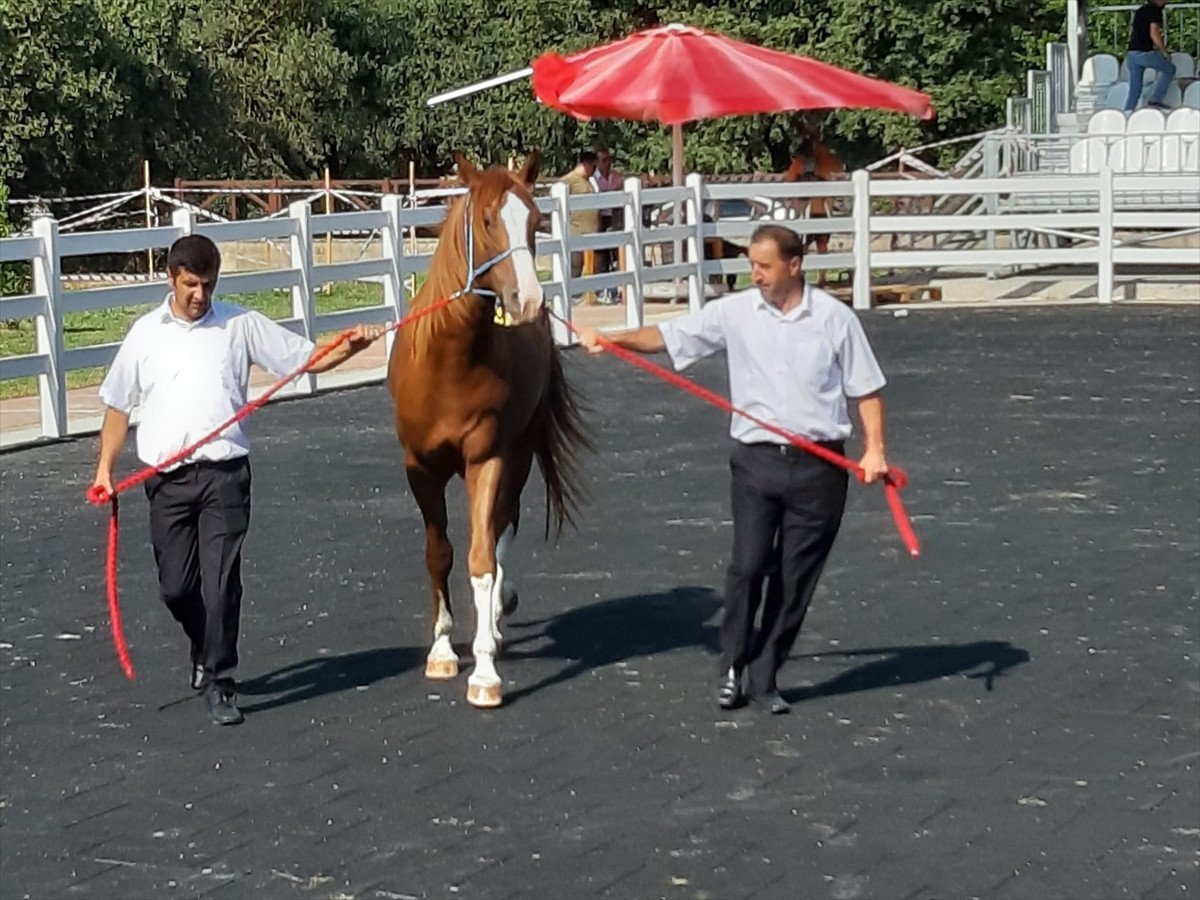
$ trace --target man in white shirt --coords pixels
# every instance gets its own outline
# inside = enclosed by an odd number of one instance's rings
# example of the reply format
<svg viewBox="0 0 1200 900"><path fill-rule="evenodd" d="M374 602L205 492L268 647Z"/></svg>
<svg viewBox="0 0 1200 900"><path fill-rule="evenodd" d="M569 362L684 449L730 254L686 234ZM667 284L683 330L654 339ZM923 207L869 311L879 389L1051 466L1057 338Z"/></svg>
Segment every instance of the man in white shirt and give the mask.
<svg viewBox="0 0 1200 900"><path fill-rule="evenodd" d="M615 345L645 354L666 350L679 370L703 357L726 350L732 404L763 421L841 453L852 430L847 400L855 399L866 446L859 463L869 484L886 474L883 402L879 393L886 383L856 315L836 298L807 284L801 273L803 240L781 225L763 225L754 232L748 252L755 287L708 303L698 312L655 325L604 336ZM718 703L727 710L742 702L744 673L749 673L748 695L774 714L788 712L788 704L778 693L776 679L793 646L842 520L848 473L792 445L752 421L735 415L731 420L733 548L726 579ZM579 341L592 353L603 351L598 331L580 328ZM756 635L753 626L759 606L763 606L762 624ZM762 585L770 575L771 585L762 604Z"/></svg>
<svg viewBox="0 0 1200 900"><path fill-rule="evenodd" d="M141 416L136 438L138 456L147 466L160 464L231 417L246 403L251 363L281 377L305 365L315 352L314 343L285 329L261 313L212 300L221 265L217 246L205 236L184 236L171 245L167 262L171 292L163 304L137 320L125 337L98 393L106 406L94 485L113 492L115 464L127 435L130 411L140 403ZM212 720L223 725L241 723L234 687L241 600L240 555L250 516L249 438L239 422L179 464L145 481L161 598L191 641L190 685L203 693ZM310 371L328 371L367 347L387 330L382 326L357 326L351 338L322 358Z"/></svg>

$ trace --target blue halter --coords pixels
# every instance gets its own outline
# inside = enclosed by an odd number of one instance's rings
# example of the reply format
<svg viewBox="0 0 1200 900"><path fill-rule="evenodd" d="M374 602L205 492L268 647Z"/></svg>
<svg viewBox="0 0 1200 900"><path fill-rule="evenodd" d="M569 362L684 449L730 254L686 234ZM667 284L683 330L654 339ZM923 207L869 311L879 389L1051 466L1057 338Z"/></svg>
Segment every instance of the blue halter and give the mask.
<svg viewBox="0 0 1200 900"><path fill-rule="evenodd" d="M452 294L450 299L456 299L469 294L494 298L494 322L499 325L512 325L512 318L504 308L502 298L490 289L474 286L477 279L514 252L512 246L482 263L476 268L474 264L474 252L473 227L471 215L471 203L468 195L465 207L464 218L467 259L467 280L465 286Z"/></svg>

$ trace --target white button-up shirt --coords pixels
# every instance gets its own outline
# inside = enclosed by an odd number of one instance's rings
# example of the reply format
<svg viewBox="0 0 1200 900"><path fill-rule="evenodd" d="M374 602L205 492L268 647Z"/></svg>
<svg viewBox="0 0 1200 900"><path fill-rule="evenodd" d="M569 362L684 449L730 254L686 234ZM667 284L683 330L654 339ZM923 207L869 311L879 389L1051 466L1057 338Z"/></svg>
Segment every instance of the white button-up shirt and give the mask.
<svg viewBox="0 0 1200 900"><path fill-rule="evenodd" d="M812 440L843 440L852 433L846 398L861 398L881 389L886 382L856 314L833 296L806 284L801 304L786 314L767 301L756 287L709 302L699 311L658 325L677 371L704 357L726 349L732 404L766 422ZM743 443L785 442L777 435L736 414L731 420L730 435Z"/></svg>
<svg viewBox="0 0 1200 900"><path fill-rule="evenodd" d="M251 363L257 364L279 378L303 366L313 352L314 343L289 331L258 312L214 301L206 315L194 324L173 314L169 296L165 303L136 320L121 345L98 393L108 407L128 414L140 401L141 415L137 433L137 454L146 465L157 465L233 416L246 403ZM222 461L248 455L250 445L243 423L237 423L188 459Z"/></svg>

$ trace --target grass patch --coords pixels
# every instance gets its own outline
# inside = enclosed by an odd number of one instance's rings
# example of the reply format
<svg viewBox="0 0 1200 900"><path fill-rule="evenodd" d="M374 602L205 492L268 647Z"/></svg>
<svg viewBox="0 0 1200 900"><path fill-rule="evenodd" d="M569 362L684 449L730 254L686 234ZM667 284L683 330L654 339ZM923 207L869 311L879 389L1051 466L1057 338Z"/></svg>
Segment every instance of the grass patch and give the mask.
<svg viewBox="0 0 1200 900"><path fill-rule="evenodd" d="M159 304L152 304L68 314L64 320L64 346L68 349L120 342L136 319ZM328 291L318 291L315 298L317 312L321 314L378 305L384 301L382 285L371 283L348 282L331 285ZM284 292L266 291L244 294L218 295L218 299L259 311L273 319L291 318L291 296ZM30 354L36 351L36 333L33 319L0 322L0 357ZM0 381L0 399L34 395L37 391L37 378L22 378ZM95 386L102 381L105 371L102 366L67 372L67 389Z"/></svg>

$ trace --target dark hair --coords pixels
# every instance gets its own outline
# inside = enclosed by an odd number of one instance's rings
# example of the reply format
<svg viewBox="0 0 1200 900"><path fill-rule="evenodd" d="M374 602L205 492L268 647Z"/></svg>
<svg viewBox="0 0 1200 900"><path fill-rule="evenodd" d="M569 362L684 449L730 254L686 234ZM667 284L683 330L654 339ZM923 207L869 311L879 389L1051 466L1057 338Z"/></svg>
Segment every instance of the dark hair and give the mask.
<svg viewBox="0 0 1200 900"><path fill-rule="evenodd" d="M221 262L220 253L215 243L209 238L199 235L187 235L176 240L168 250L167 267L170 275L176 275L182 268L198 276L214 276L219 273Z"/></svg>
<svg viewBox="0 0 1200 900"><path fill-rule="evenodd" d="M598 161L598 157L596 153L589 150L585 150L579 154L578 161L581 164L596 164Z"/></svg>
<svg viewBox="0 0 1200 900"><path fill-rule="evenodd" d="M751 237L751 244L769 240L775 243L782 258L788 260L795 258L803 258L805 246L803 238L795 232L784 226L776 224L766 224L757 227Z"/></svg>

